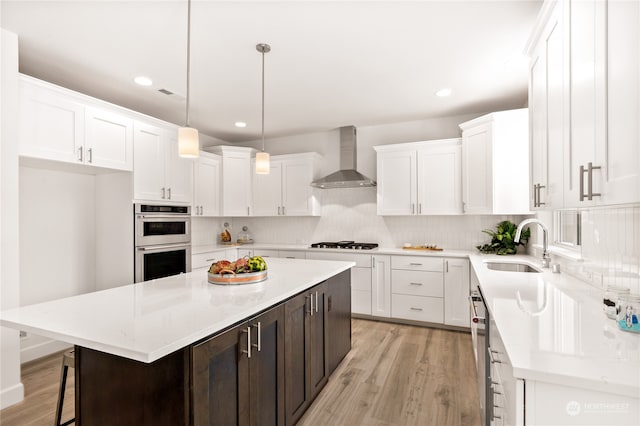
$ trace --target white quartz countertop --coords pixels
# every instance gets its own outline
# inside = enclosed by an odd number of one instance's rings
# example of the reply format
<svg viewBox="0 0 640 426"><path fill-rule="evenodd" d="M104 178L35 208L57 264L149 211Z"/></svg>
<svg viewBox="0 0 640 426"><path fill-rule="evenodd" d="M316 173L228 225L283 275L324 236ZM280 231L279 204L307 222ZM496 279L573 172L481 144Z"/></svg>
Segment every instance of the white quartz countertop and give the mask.
<svg viewBox="0 0 640 426"><path fill-rule="evenodd" d="M556 274L547 269L540 273L505 272L488 269L484 262L488 260L503 262L524 261L539 267L538 259L528 256L504 256L472 254L470 260L477 277L490 314L495 323L506 350L516 378L539 381L615 393L640 399L640 335L620 330L614 320L607 318L602 311L602 291L586 284L564 273Z"/></svg>
<svg viewBox="0 0 640 426"><path fill-rule="evenodd" d="M416 250L388 247L379 247L375 249L369 250L335 249L319 248L312 248L308 245L282 244L254 243L252 244L214 245L200 245L192 247L192 254L197 254L220 251L231 249L264 250L286 250L312 252L332 252L353 254L398 255L424 256L433 257L453 257L468 258L474 251L464 250L453 250L445 248L441 251Z"/></svg>
<svg viewBox="0 0 640 426"><path fill-rule="evenodd" d="M28 306L0 312L0 325L25 331L112 354L149 363L252 316L356 265L352 262L287 259L272 259L268 261L268 279L264 282L239 286L221 286L208 283L206 270L199 271L110 289Z"/></svg>

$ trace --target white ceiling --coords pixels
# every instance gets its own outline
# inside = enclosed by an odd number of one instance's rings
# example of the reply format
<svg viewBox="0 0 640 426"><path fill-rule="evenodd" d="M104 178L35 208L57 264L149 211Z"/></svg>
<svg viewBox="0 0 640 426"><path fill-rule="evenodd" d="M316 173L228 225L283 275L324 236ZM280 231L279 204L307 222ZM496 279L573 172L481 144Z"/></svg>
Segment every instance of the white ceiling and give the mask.
<svg viewBox="0 0 640 426"><path fill-rule="evenodd" d="M191 95L191 125L206 134L232 143L260 138L261 55L255 50L256 43L267 42L273 50L265 56L266 80L265 132L267 138L333 129L345 125L364 126L523 107L527 98L527 61L507 61L521 53L541 5L541 0L479 1L224 1L192 0ZM2 0L1 26L19 35L21 72L178 124L185 124L187 1L155 0L131 1L62 1ZM139 87L131 81L140 74L154 79L151 87ZM433 93L446 86L454 91L449 98L437 98ZM234 128L235 120L249 123L246 129ZM177 94L169 97L156 91L162 87Z"/></svg>

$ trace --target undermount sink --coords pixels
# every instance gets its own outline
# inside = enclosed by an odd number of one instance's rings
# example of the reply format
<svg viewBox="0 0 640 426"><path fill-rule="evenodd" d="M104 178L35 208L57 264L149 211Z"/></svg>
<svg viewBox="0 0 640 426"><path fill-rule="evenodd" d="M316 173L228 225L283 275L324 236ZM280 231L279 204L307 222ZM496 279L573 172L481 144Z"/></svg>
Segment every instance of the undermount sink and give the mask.
<svg viewBox="0 0 640 426"><path fill-rule="evenodd" d="M499 271L517 272L536 273L540 273L540 270L528 264L516 262L510 262L488 261L484 261L488 269Z"/></svg>

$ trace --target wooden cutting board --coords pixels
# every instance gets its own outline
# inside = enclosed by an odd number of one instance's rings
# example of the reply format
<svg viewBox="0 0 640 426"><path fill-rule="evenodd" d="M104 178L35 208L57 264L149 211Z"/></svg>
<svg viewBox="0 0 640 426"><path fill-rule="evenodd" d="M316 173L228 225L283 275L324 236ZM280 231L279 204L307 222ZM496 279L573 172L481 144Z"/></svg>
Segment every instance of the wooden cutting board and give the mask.
<svg viewBox="0 0 640 426"><path fill-rule="evenodd" d="M405 250L417 250L436 251L443 251L443 248L435 247L415 246L411 246L409 247L401 247Z"/></svg>

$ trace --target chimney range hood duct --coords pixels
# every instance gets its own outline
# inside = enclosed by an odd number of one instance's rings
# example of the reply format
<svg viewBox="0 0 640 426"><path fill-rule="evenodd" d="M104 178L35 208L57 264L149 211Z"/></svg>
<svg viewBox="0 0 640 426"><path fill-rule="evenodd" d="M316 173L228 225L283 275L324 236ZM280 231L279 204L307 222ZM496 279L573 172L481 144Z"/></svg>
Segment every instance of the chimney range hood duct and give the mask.
<svg viewBox="0 0 640 426"><path fill-rule="evenodd" d="M360 173L356 169L357 159L356 134L356 130L355 126L346 126L340 128L340 170L312 182L311 186L323 189L344 188L369 187L376 187L376 182Z"/></svg>

